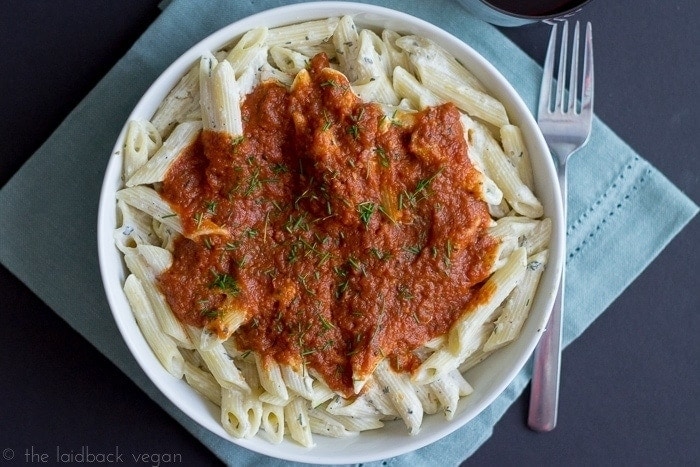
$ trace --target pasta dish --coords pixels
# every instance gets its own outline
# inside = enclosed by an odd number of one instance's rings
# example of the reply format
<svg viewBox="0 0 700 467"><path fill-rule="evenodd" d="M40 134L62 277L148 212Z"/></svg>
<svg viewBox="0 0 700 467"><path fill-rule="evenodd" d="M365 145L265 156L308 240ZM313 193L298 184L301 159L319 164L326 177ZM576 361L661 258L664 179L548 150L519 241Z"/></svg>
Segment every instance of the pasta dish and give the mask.
<svg viewBox="0 0 700 467"><path fill-rule="evenodd" d="M451 420L459 399L472 391L462 373L517 337L546 264L551 224L534 192L529 157L518 127L510 123L504 108L467 69L430 39L391 31L359 30L349 15L276 28L254 28L228 47L203 55L167 96L151 119L129 121L123 153L123 188L116 194L121 223L114 235L129 272L123 287L142 333L163 366L176 378L182 378L221 409L221 425L235 437L261 436L278 443L287 435L304 446L313 446L313 433L338 437L382 427L387 420L402 419L411 435L419 431L423 415L441 412Z"/></svg>

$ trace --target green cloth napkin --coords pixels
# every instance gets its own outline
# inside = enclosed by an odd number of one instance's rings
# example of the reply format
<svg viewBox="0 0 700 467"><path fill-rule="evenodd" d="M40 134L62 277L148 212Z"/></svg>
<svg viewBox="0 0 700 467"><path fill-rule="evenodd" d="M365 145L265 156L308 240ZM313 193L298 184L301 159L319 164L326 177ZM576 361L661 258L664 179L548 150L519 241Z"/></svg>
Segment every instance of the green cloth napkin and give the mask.
<svg viewBox="0 0 700 467"><path fill-rule="evenodd" d="M231 22L260 11L297 1L271 0L221 0L203 1L175 0L164 6L164 11L124 57L68 117L38 151L0 192L0 261L101 352L107 356L158 403L226 463L240 465L288 465L238 447L206 431L171 404L146 377L126 347L114 323L100 282L95 235L98 198L104 171L114 143L130 111L155 78L183 52L210 33ZM567 311L564 327L564 343L569 344L587 328L697 212L697 206L596 118L590 143L570 162L568 248ZM499 69L523 97L531 110L536 106L541 68L494 27L469 17L457 4L449 0L413 2L388 0L367 2L395 8L434 23L468 43ZM456 465L471 455L490 435L494 425L528 384L531 372L529 364L489 408L461 429L433 445L377 465ZM594 157L597 165L595 175L585 164ZM593 288L597 294L585 293Z"/></svg>

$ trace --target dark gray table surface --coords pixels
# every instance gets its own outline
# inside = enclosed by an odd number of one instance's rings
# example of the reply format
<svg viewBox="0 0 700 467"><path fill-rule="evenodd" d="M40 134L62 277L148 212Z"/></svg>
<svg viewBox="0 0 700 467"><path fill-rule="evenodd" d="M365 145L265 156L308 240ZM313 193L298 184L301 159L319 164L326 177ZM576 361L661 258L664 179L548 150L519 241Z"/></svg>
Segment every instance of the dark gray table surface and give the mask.
<svg viewBox="0 0 700 467"><path fill-rule="evenodd" d="M700 350L700 306L698 277L700 221L695 218L644 272L564 354L559 423L555 431L539 435L526 428L528 389L496 426L492 437L464 465L700 465ZM185 465L217 465L215 457L8 271L0 267L0 435L1 465L17 465L41 461L39 454L48 453L49 463L55 462L56 450L79 452L85 446L92 452L122 452L125 465L134 462L131 456L177 454ZM593 0L578 17L594 23L596 74L596 112L611 128L696 202L700 204L700 85L700 2L693 0ZM0 186L4 185L157 16L158 1L0 0ZM538 24L503 31L541 64L549 27Z"/></svg>

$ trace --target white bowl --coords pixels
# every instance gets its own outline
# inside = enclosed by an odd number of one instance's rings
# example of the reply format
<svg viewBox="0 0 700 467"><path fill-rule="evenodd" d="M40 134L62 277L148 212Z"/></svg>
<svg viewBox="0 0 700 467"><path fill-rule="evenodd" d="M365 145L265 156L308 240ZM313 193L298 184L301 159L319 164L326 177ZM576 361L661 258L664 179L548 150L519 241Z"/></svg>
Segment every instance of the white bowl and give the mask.
<svg viewBox="0 0 700 467"><path fill-rule="evenodd" d="M537 195L544 206L546 216L552 218L554 227L550 248L550 263L543 276L528 319L519 338L467 373L467 378L474 388L474 392L460 401L460 412L449 422L439 415L425 416L420 433L410 437L401 421L388 423L384 428L363 433L356 437L339 439L316 436L314 448L305 448L286 440L281 445L273 445L258 437L251 439L234 439L222 429L218 409L198 394L182 380L175 379L161 366L141 334L122 289L126 271L121 254L114 245L113 232L117 225L115 193L121 186L121 158L117 154L123 145L124 129L116 144L105 174L99 207L98 226L98 249L102 277L108 301L119 329L127 345L144 372L167 398L192 419L213 433L240 446L272 457L301 462L330 464L366 462L388 458L412 451L439 440L470 421L496 399L522 368L534 349L548 318L558 283L564 252L564 238L558 182L546 144L532 116L523 101L500 73L475 51L455 37L431 24L403 13L376 6L343 2L319 2L298 4L269 10L249 17L227 26L201 41L176 60L154 83L139 102L128 119L149 118L170 89L203 52L217 50L250 29L263 25L270 27L347 14L353 15L359 27L377 29L390 28L402 33L412 33L431 38L453 54L474 73L505 106L512 122L520 126L532 159Z"/></svg>

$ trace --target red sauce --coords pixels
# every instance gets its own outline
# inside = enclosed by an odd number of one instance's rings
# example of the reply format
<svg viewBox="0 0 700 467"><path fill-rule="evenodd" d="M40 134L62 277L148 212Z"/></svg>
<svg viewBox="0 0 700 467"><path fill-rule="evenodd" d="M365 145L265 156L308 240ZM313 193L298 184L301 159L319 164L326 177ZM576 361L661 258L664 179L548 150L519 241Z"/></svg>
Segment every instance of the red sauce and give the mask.
<svg viewBox="0 0 700 467"><path fill-rule="evenodd" d="M480 176L470 163L457 109L450 103L414 114L387 118L377 104L360 102L344 76L328 67L327 57L318 55L289 90L274 82L261 83L243 102L244 136L238 139L205 130L197 142L182 155L168 173L161 192L182 219L186 235L175 242L174 265L160 277L160 286L175 314L185 323L209 327L225 337L221 314L232 308L245 309L247 321L232 334L240 350L251 350L282 363L311 366L335 390L350 396L354 379L368 376L380 360L387 357L396 370L413 371L420 363L413 351L431 338L446 333L458 317L483 298L477 293L493 262L497 240L486 234L490 219L486 204L478 199L475 188ZM200 234L218 226L227 234Z"/></svg>

